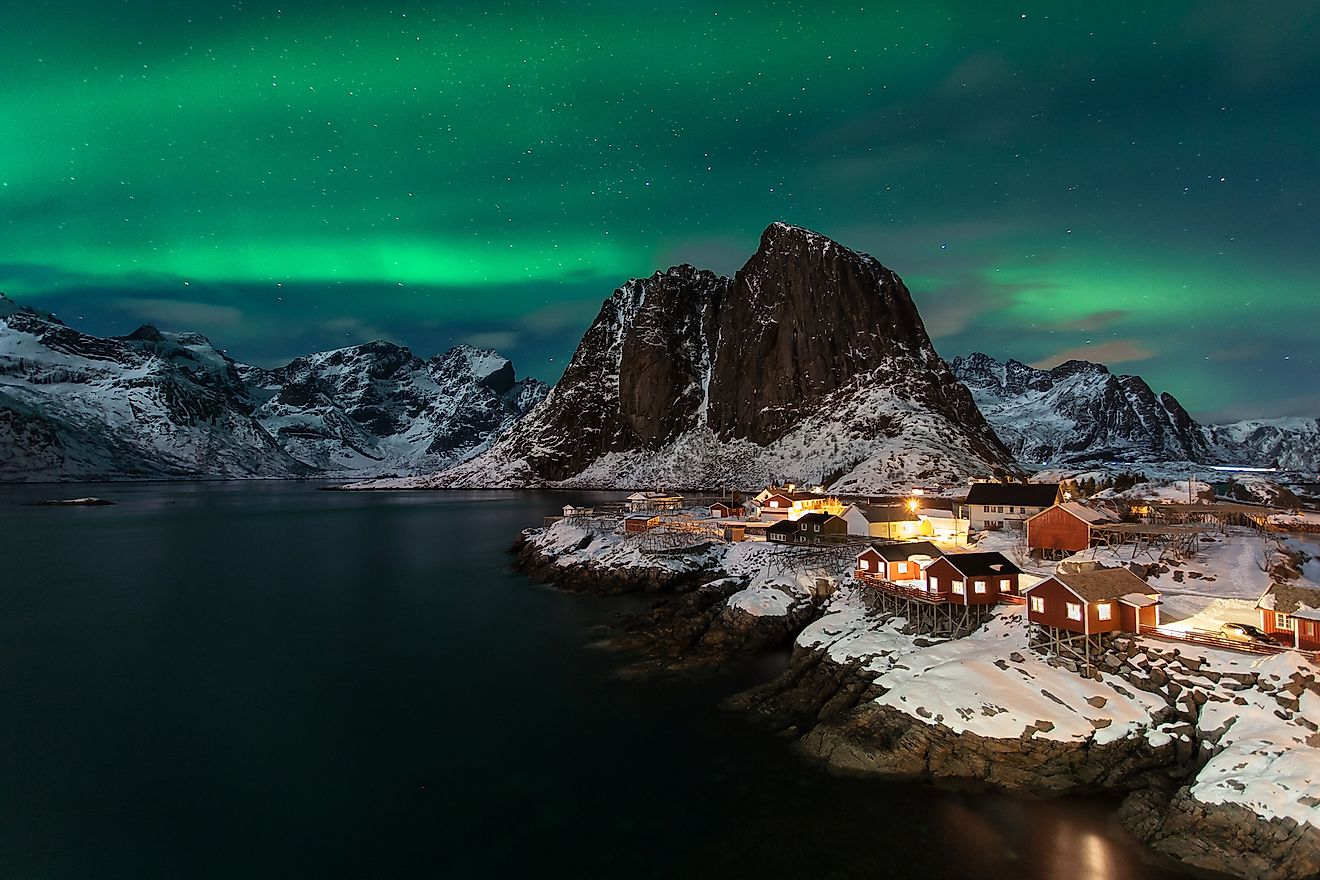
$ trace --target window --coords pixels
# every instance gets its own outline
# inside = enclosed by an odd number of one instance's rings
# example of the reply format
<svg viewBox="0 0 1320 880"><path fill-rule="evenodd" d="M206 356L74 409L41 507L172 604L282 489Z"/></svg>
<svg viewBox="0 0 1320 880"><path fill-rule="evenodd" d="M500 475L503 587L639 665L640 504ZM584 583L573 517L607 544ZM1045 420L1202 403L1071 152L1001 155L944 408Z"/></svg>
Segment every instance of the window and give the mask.
<svg viewBox="0 0 1320 880"><path fill-rule="evenodd" d="M867 572L870 568L870 561L862 558L859 562L859 569Z"/></svg>
<svg viewBox="0 0 1320 880"><path fill-rule="evenodd" d="M1001 593L1006 592L1011 592L1013 588L1012 586L1011 579L1005 578L1000 580L999 585L999 589Z"/></svg>
<svg viewBox="0 0 1320 880"><path fill-rule="evenodd" d="M1044 613L1045 607L1045 601L1043 597L1037 596L1030 596L1030 610L1035 613Z"/></svg>
<svg viewBox="0 0 1320 880"><path fill-rule="evenodd" d="M964 582L960 580L953 580L951 586L952 591L954 594L963 595L965 592Z"/></svg>
<svg viewBox="0 0 1320 880"><path fill-rule="evenodd" d="M1066 605L1066 609L1067 617L1072 620L1078 621L1082 621L1082 606L1078 603L1068 602Z"/></svg>
<svg viewBox="0 0 1320 880"><path fill-rule="evenodd" d="M931 576L929 579L929 589L933 591L937 591L939 587L938 577Z"/></svg>
<svg viewBox="0 0 1320 880"><path fill-rule="evenodd" d="M898 573L906 573L908 569L908 562L898 562L894 564Z"/></svg>
<svg viewBox="0 0 1320 880"><path fill-rule="evenodd" d="M982 581L974 581L973 583L974 593L981 594L985 594L987 590L986 582Z"/></svg>
<svg viewBox="0 0 1320 880"><path fill-rule="evenodd" d="M816 532L820 532L821 528L820 525L817 524L813 526L813 530Z"/></svg>
<svg viewBox="0 0 1320 880"><path fill-rule="evenodd" d="M772 500L770 501L769 502L769 507L774 508L778 508L779 504L778 501Z"/></svg>
<svg viewBox="0 0 1320 880"><path fill-rule="evenodd" d="M1106 603L1097 603L1097 613L1098 619L1103 621L1112 619L1112 604L1106 602Z"/></svg>
<svg viewBox="0 0 1320 880"><path fill-rule="evenodd" d="M1275 623L1276 629L1285 630L1294 630L1296 625L1294 620L1284 613L1275 612Z"/></svg>

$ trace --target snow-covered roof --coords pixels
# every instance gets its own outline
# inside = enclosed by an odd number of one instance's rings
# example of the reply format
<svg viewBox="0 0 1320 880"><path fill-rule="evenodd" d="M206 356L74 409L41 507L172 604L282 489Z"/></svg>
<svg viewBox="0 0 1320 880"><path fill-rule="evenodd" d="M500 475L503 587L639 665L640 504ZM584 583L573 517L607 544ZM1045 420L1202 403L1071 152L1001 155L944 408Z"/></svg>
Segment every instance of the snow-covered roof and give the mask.
<svg viewBox="0 0 1320 880"><path fill-rule="evenodd" d="M1075 501L1069 501L1058 504L1057 507L1082 521L1093 525L1097 524L1117 522L1119 517L1107 510L1092 508Z"/></svg>
<svg viewBox="0 0 1320 880"><path fill-rule="evenodd" d="M876 505L860 503L854 503L850 507L860 513L868 523L906 522L917 521L919 517L904 505Z"/></svg>
<svg viewBox="0 0 1320 880"><path fill-rule="evenodd" d="M1266 610L1272 610L1296 616L1302 616L1298 611L1320 607L1320 590L1313 588L1283 583L1273 583L1258 600L1257 607Z"/></svg>
<svg viewBox="0 0 1320 880"><path fill-rule="evenodd" d="M1141 608L1160 604L1159 600L1147 595L1136 593L1131 593L1119 597L1119 601L1130 606Z"/></svg>

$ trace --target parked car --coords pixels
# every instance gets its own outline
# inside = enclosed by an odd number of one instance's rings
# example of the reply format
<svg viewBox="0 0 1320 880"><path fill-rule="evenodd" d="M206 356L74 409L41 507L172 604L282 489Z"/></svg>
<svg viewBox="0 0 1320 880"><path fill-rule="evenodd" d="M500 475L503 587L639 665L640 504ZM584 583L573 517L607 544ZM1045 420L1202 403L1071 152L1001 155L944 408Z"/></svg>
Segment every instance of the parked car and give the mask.
<svg viewBox="0 0 1320 880"><path fill-rule="evenodd" d="M1274 637L1253 625L1241 623L1225 623L1219 627L1218 635L1222 638L1233 641L1275 646L1280 644Z"/></svg>

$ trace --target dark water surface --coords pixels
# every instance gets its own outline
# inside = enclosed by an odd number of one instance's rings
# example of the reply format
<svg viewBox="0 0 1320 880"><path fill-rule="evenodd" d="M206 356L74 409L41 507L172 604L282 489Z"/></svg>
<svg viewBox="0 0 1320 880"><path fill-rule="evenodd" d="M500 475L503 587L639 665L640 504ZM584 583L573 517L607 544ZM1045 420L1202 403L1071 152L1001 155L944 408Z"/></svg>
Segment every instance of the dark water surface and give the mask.
<svg viewBox="0 0 1320 880"><path fill-rule="evenodd" d="M722 697L774 674L782 657L726 677L680 682L622 682L610 676L618 658L587 647L614 615L634 602L564 596L509 572L505 551L518 531L564 503L563 495L527 493L333 493L302 483L0 487L0 878L557 877L1069 878L1161 878L1106 821L1113 804L1076 800L1040 802L942 792L919 786L832 778L796 760L788 745L716 707ZM117 507L59 509L27 506L27 502L89 494L115 499Z"/></svg>

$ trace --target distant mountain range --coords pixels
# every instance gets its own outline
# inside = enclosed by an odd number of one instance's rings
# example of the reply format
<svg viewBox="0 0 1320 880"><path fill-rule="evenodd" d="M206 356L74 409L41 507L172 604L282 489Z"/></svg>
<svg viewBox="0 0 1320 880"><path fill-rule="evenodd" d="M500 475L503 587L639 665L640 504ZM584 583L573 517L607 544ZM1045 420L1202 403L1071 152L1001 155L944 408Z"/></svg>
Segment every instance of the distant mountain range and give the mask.
<svg viewBox="0 0 1320 880"><path fill-rule="evenodd" d="M1069 361L1046 371L1011 360L1002 362L982 353L953 359L952 371L969 389L985 417L1020 462L1030 466L1085 466L1109 464L1175 463L1274 466L1287 470L1316 471L1320 466L1320 420L1294 419L1244 421L1225 425L1201 425L1167 392L1156 395L1141 376L1113 375L1106 367L1083 361Z"/></svg>
<svg viewBox="0 0 1320 880"><path fill-rule="evenodd" d="M267 370L236 364L199 334L162 332L148 325L125 337L101 338L78 332L50 316L17 305L0 294L0 481L186 478L288 478L326 475L352 477L440 469L477 453L546 395L543 382L515 379L511 363L493 352L461 347L425 362L400 346L379 342L301 357L282 369Z"/></svg>
<svg viewBox="0 0 1320 880"><path fill-rule="evenodd" d="M346 479L398 476L379 485L439 487L753 487L784 479L823 484L842 492L879 492L918 482L951 482L973 476L1015 476L1025 468L1157 464L1244 464L1313 472L1320 468L1320 420L1289 419L1200 426L1169 393L1156 394L1140 377L1115 375L1102 365L1073 360L1047 371L977 353L947 363L936 353L904 282L879 262L809 230L777 222L764 230L758 250L732 278L684 265L625 283L604 302L556 387L516 377L511 362L494 352L461 346L427 361L392 343L377 342L307 355L275 370L236 364L200 335L143 327L126 337L97 338L0 296L0 477L2 481L147 478L336 477Z"/></svg>

